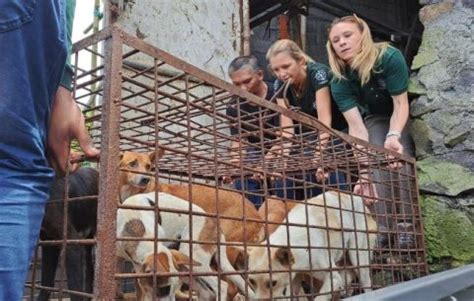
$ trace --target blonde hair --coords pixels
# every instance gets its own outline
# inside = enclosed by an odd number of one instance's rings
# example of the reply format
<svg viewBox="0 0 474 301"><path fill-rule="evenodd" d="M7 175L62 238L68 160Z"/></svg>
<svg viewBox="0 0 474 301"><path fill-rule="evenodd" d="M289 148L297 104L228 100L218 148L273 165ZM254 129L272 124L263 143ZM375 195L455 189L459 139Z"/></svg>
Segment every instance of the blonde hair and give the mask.
<svg viewBox="0 0 474 301"><path fill-rule="evenodd" d="M371 72L377 72L374 68L376 63L383 54L389 45L385 42L381 43L374 43L370 30L366 22L358 17L354 14L354 15L347 16L335 19L328 28L328 40L326 44L328 55L329 64L334 77L339 80L344 78L343 73L345 68L348 63L341 59L336 53L329 38L329 34L332 28L337 24L344 22L348 22L356 24L361 33L360 46L360 52L356 54L349 64L350 68L357 71L362 86L369 82L371 76Z"/></svg>
<svg viewBox="0 0 474 301"><path fill-rule="evenodd" d="M272 44L266 54L266 58L268 62L270 59L280 53L284 52L288 54L292 58L297 61L305 60L303 61L306 63L315 61L304 52L302 50L294 41L287 39L281 39Z"/></svg>

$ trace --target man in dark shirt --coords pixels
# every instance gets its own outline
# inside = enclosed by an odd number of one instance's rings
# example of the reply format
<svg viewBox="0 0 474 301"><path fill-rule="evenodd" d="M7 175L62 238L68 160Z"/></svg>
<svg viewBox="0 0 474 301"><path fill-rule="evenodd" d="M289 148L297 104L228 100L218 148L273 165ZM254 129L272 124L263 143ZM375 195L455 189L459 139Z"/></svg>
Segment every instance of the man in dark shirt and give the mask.
<svg viewBox="0 0 474 301"><path fill-rule="evenodd" d="M264 155L264 151L271 145L271 141L275 138L261 132L262 128L270 128L275 126L277 121L278 116L274 113L269 112L265 109L244 99L236 98L231 103L226 112L232 124L230 128L231 136L237 139L231 141L231 162L235 163L239 163L241 158L247 162L260 162ZM262 69L259 66L256 57L252 56L241 56L234 59L229 66L228 72L233 84L259 97L269 100L273 97L274 92L271 86L267 85L263 79L264 74ZM261 178L257 175L245 176L243 182L241 177L235 179L232 183L235 189L247 191L246 197L258 208L263 201L262 183ZM241 157L238 151L242 150ZM230 180L227 176L225 180Z"/></svg>

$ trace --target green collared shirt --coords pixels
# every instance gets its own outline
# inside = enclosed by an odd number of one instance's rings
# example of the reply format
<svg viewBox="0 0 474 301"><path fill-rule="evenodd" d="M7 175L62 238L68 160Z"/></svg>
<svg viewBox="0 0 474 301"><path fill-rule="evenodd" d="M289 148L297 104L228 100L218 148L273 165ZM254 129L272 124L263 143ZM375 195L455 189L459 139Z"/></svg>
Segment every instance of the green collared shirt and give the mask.
<svg viewBox="0 0 474 301"><path fill-rule="evenodd" d="M393 103L392 96L399 95L407 91L409 74L406 62L401 52L397 49L392 47L388 47L374 67L369 82L361 86L360 79L356 71L348 68L344 74L345 79L338 80L334 78L331 82L331 92L335 101L342 113L357 106L360 112L363 117L374 114L389 116L393 113Z"/></svg>

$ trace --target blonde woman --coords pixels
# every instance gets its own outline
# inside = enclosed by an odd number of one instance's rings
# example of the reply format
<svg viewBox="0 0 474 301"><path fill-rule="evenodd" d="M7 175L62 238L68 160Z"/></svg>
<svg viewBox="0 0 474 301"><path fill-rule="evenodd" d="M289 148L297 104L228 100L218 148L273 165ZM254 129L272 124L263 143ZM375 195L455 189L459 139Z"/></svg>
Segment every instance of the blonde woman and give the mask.
<svg viewBox="0 0 474 301"><path fill-rule="evenodd" d="M300 48L294 41L283 39L274 43L269 49L266 56L272 71L277 78L274 85L274 90L277 91L285 82L289 82L289 88L286 95L279 95L277 99L278 105L288 108L288 105L292 107L297 107L301 111L311 116L316 118L325 125L342 131L346 126L343 117L332 102L329 86L330 78L329 68L325 65L314 61L305 53ZM322 192L320 188L312 188L305 191L291 180L285 182L281 181L276 181L275 186L275 194L280 197L284 197L292 199L302 199L318 195ZM346 182L343 175L338 173L331 173L328 180L328 184L334 184L344 190ZM319 181L325 181L324 173L320 169L317 174L317 180L313 173L309 173L304 180L314 182ZM285 135L289 135L302 134L310 129L301 126L303 133L298 132L300 127L296 127L296 133L293 128L286 131ZM289 118L282 115L281 120L282 127L292 127L293 121ZM288 99L288 104L284 99ZM317 136L312 139L316 140Z"/></svg>
<svg viewBox="0 0 474 301"><path fill-rule="evenodd" d="M349 134L399 153L414 155L412 138L405 129L409 115L409 105L407 93L409 75L405 60L401 52L386 43L374 43L367 23L354 15L334 20L329 28L327 47L330 66L334 77L331 83L331 91L335 101L343 114L349 126ZM390 217L392 204L381 202L375 205L375 211L382 217L378 219L385 226L392 227ZM376 190L381 198L395 199L389 188L378 185ZM400 216L408 216L411 212L411 204L404 203L396 206ZM355 187L354 191L365 194L370 193L370 184L361 182ZM404 237L399 243L401 247L407 247L412 241L413 237ZM384 175L376 171L373 176L383 180ZM366 202L370 205L374 199L366 198ZM401 188L401 193L408 193L408 189ZM401 202L409 200L401 195Z"/></svg>

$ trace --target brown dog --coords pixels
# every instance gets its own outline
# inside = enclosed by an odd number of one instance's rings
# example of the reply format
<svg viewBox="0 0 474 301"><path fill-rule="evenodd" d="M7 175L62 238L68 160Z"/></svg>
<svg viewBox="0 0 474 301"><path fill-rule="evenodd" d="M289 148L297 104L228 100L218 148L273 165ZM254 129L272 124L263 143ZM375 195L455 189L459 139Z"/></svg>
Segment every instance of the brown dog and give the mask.
<svg viewBox="0 0 474 301"><path fill-rule="evenodd" d="M197 184L192 185L191 194L188 185L182 184L171 184L159 183L158 190L191 202L199 206L206 212L211 214L215 214L219 213L220 223L220 227L227 242L244 242L257 243L264 239L264 232L259 214L253 204L238 193L218 188ZM160 150L156 152L146 153L131 152L127 151L121 154L120 167L121 171L120 176L120 198L122 203L128 197L140 193L151 192L156 190L156 184L153 176L150 177L155 160L163 157L164 151ZM253 221L244 221L245 218Z"/></svg>
<svg viewBox="0 0 474 301"><path fill-rule="evenodd" d="M266 234L268 236L276 230L288 215L288 212L302 201L284 201L280 199L269 197L268 196L259 209L258 213L262 220L268 222L268 223L264 225Z"/></svg>

